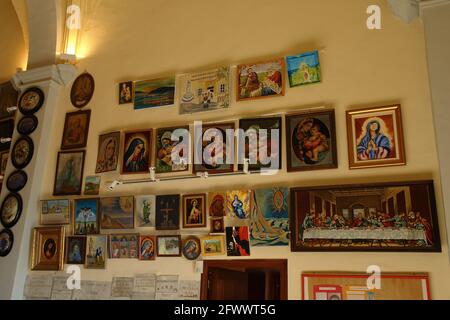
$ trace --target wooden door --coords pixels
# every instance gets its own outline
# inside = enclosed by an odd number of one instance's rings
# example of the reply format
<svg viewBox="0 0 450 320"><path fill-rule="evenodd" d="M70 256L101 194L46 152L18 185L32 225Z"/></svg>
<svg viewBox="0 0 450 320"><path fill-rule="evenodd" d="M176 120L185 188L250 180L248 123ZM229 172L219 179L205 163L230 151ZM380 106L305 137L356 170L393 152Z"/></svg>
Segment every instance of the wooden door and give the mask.
<svg viewBox="0 0 450 320"><path fill-rule="evenodd" d="M208 300L248 300L248 273L244 272L246 270L238 271L220 268L211 268L208 272Z"/></svg>

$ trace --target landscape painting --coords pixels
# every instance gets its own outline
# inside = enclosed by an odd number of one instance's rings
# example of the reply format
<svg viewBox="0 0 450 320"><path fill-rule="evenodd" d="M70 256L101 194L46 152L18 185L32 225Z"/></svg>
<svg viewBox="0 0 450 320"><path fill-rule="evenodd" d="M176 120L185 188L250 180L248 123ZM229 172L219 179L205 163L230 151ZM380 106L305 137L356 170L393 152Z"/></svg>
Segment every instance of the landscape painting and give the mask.
<svg viewBox="0 0 450 320"><path fill-rule="evenodd" d="M175 89L175 77L169 77L160 79L148 80L135 82L134 91L134 109L138 110L141 109L151 108L165 106L174 105Z"/></svg>
<svg viewBox="0 0 450 320"><path fill-rule="evenodd" d="M119 197L101 198L100 202L101 212L101 229L134 229L134 196L122 196L124 197Z"/></svg>
<svg viewBox="0 0 450 320"><path fill-rule="evenodd" d="M321 70L318 51L314 51L292 56L286 57L287 68L288 72L290 87L292 87L309 84L316 83L321 81Z"/></svg>

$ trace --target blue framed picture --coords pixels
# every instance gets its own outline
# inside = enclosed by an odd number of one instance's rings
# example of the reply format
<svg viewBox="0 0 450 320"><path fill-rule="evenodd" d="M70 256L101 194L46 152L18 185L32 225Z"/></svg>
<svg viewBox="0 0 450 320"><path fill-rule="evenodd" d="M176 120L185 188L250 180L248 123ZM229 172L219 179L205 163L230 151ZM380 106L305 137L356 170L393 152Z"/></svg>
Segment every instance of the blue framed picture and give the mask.
<svg viewBox="0 0 450 320"><path fill-rule="evenodd" d="M290 87L292 87L304 85L321 82L321 70L318 51L314 51L292 56L287 56L286 61L288 73Z"/></svg>

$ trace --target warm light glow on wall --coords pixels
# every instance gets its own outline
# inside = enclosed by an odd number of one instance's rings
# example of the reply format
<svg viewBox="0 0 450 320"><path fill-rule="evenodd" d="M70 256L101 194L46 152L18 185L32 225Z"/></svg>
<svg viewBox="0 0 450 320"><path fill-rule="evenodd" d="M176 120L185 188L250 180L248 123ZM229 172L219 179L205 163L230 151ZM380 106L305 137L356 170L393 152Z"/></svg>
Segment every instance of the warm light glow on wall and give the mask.
<svg viewBox="0 0 450 320"><path fill-rule="evenodd" d="M66 14L65 18L63 38L60 59L67 63L75 63L78 56L78 47L80 38L82 18L81 9L83 0L67 0Z"/></svg>

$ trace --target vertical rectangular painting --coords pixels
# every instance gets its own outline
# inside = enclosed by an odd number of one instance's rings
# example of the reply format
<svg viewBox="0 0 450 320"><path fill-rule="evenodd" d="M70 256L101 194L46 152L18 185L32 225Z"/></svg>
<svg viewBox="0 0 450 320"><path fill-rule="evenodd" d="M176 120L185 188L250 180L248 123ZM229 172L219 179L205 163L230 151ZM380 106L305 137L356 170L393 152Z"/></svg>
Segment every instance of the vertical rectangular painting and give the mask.
<svg viewBox="0 0 450 320"><path fill-rule="evenodd" d="M85 265L85 268L90 269L106 269L107 241L107 235L98 235L96 236L87 236L86 241L87 245Z"/></svg>
<svg viewBox="0 0 450 320"><path fill-rule="evenodd" d="M97 160L95 174L107 172L114 171L118 170L117 169L119 157L120 141L120 132L114 132L105 134L99 136L99 140Z"/></svg>
<svg viewBox="0 0 450 320"><path fill-rule="evenodd" d="M226 193L224 192L209 192L208 195L208 211L210 216L215 218L224 217L226 214Z"/></svg>
<svg viewBox="0 0 450 320"><path fill-rule="evenodd" d="M206 227L206 194L197 194L195 195L183 195L182 201L182 210L183 228L201 228Z"/></svg>
<svg viewBox="0 0 450 320"><path fill-rule="evenodd" d="M134 229L134 196L123 196L121 197L100 198L101 214L101 229Z"/></svg>
<svg viewBox="0 0 450 320"><path fill-rule="evenodd" d="M3 176L4 178L6 171L6 169L9 157L9 150L7 151L0 152L0 176Z"/></svg>
<svg viewBox="0 0 450 320"><path fill-rule="evenodd" d="M142 196L135 196L135 218L136 220L135 225L137 228L150 227L155 227L156 207L156 195L146 195Z"/></svg>
<svg viewBox="0 0 450 320"><path fill-rule="evenodd" d="M124 137L123 144L122 166L121 171L122 174L137 174L148 173L150 165L151 160L152 140L152 129L146 130L130 132L126 132Z"/></svg>
<svg viewBox="0 0 450 320"><path fill-rule="evenodd" d="M319 59L319 55L318 51L314 51L292 56L287 56L286 59L290 87L292 87L304 85L321 82L321 68Z"/></svg>
<svg viewBox="0 0 450 320"><path fill-rule="evenodd" d="M179 126L181 127L165 128L160 128L156 130L155 156L156 168L156 173L160 174L163 173L185 172L189 170L189 151L191 147L190 144L189 126ZM181 160L188 160L184 162Z"/></svg>
<svg viewBox="0 0 450 320"><path fill-rule="evenodd" d="M84 195L98 195L100 190L101 176L87 176L85 180L85 184Z"/></svg>
<svg viewBox="0 0 450 320"><path fill-rule="evenodd" d="M85 155L85 151L76 151L74 152L59 152L58 155L56 172L55 177L54 190L53 194L56 196L63 195L81 195L82 183Z"/></svg>
<svg viewBox="0 0 450 320"><path fill-rule="evenodd" d="M64 256L65 234L65 227L45 227L43 228L35 228L33 231L33 244L31 264L31 270L60 271L64 270Z"/></svg>
<svg viewBox="0 0 450 320"><path fill-rule="evenodd" d="M66 263L69 264L84 264L85 262L86 248L86 237L82 236L69 236L66 240Z"/></svg>
<svg viewBox="0 0 450 320"><path fill-rule="evenodd" d="M138 110L142 109L174 105L175 91L175 77L162 78L152 80L136 81L134 87L134 109Z"/></svg>
<svg viewBox="0 0 450 320"><path fill-rule="evenodd" d="M78 111L66 114L65 122L62 140L61 147L62 150L82 148L86 147L88 137L89 127L90 122L91 110L86 110L84 111Z"/></svg>
<svg viewBox="0 0 450 320"><path fill-rule="evenodd" d="M226 194L226 211L229 218L240 220L245 220L250 218L250 198L251 192L247 190L236 190L234 191L228 191Z"/></svg>
<svg viewBox="0 0 450 320"><path fill-rule="evenodd" d="M139 260L146 261L148 261L155 260L156 252L156 240L155 236L151 236L141 235L139 238Z"/></svg>
<svg viewBox="0 0 450 320"><path fill-rule="evenodd" d="M248 226L237 226L233 227L226 227L226 238L227 252L227 256L250 256L249 230Z"/></svg>
<svg viewBox="0 0 450 320"><path fill-rule="evenodd" d="M134 259L138 258L138 243L139 235L135 234L122 234L118 235L109 235L109 246L110 252L109 257L112 259Z"/></svg>
<svg viewBox="0 0 450 320"><path fill-rule="evenodd" d="M163 195L159 196L156 196L156 230L178 230L180 227L180 195Z"/></svg>
<svg viewBox="0 0 450 320"><path fill-rule="evenodd" d="M215 110L226 108L230 105L230 72L229 67L222 67L217 69L194 73L187 74L180 77L180 114L188 114L206 111Z"/></svg>
<svg viewBox="0 0 450 320"><path fill-rule="evenodd" d="M79 199L74 201L74 234L78 235L99 234L99 199Z"/></svg>
<svg viewBox="0 0 450 320"><path fill-rule="evenodd" d="M129 104L133 102L133 81L129 81L127 82L123 82L119 84L119 103L120 105L125 104Z"/></svg>
<svg viewBox="0 0 450 320"><path fill-rule="evenodd" d="M287 246L289 243L289 192L288 188L271 188L269 189L260 189L252 191L250 233L252 246Z"/></svg>

